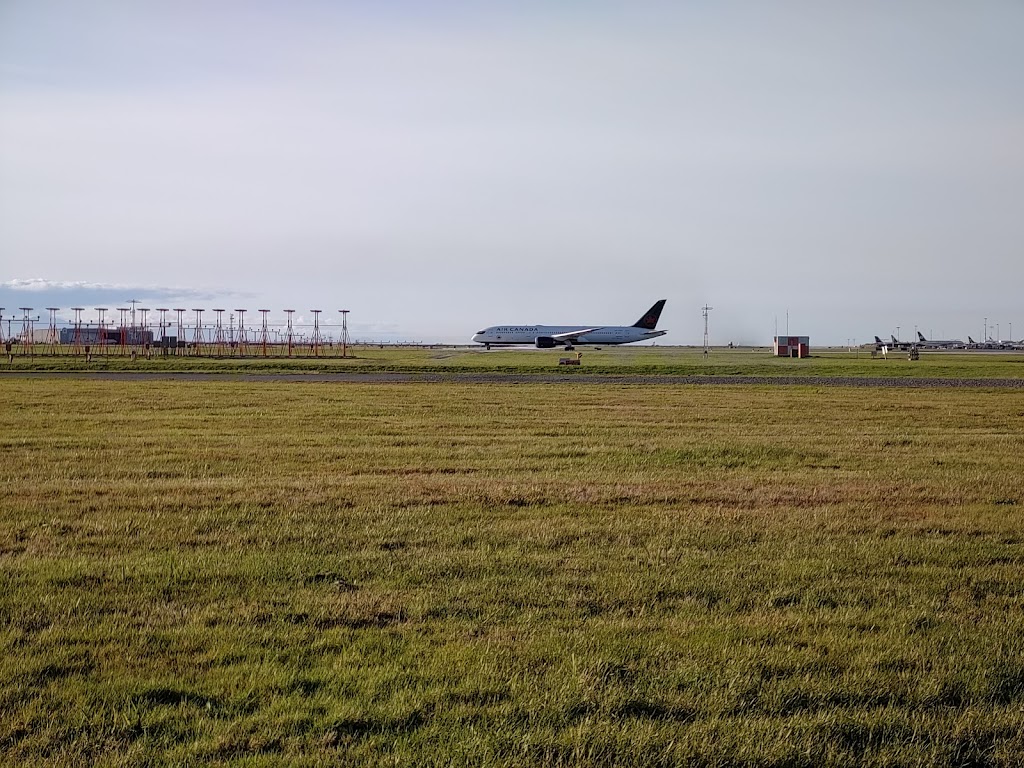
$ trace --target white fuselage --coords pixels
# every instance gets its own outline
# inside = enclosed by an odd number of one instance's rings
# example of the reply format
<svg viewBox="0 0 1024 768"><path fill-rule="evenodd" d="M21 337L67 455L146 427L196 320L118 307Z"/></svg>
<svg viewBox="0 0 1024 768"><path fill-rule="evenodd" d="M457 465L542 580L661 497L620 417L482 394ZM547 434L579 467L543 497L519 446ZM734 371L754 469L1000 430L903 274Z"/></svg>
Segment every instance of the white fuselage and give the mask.
<svg viewBox="0 0 1024 768"><path fill-rule="evenodd" d="M664 335L667 331L647 329L633 326L558 326L536 325L499 325L486 328L473 335L472 342L490 345L533 345L538 338L551 338L559 335L592 329L588 333L575 337L571 343L578 344L602 344L609 345L630 343L652 339Z"/></svg>
<svg viewBox="0 0 1024 768"><path fill-rule="evenodd" d="M917 344L917 346L925 348L941 349L956 348L965 346L965 343L961 340L935 340L925 339L921 338Z"/></svg>

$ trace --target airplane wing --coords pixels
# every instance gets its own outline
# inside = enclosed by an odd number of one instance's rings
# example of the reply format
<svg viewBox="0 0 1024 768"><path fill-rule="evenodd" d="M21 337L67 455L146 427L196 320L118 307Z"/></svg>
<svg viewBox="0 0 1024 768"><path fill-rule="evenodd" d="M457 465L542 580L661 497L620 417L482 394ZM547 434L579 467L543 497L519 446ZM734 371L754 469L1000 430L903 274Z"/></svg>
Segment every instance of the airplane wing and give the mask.
<svg viewBox="0 0 1024 768"><path fill-rule="evenodd" d="M602 327L593 327L565 333L555 334L549 337L557 341L574 341L584 335L600 330Z"/></svg>

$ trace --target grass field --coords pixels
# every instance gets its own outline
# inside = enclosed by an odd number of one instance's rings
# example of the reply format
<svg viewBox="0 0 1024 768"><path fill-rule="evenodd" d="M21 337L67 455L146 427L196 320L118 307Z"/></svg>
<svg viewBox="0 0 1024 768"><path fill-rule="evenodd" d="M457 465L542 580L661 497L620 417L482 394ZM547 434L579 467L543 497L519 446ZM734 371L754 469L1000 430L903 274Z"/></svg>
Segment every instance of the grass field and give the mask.
<svg viewBox="0 0 1024 768"><path fill-rule="evenodd" d="M3 464L0 479L0 761L10 764L479 765L1012 765L1024 754L1024 490L1020 472L1024 433L1024 392L969 389L561 385L357 384L66 381L1 378Z"/></svg>
<svg viewBox="0 0 1024 768"><path fill-rule="evenodd" d="M115 355L96 356L90 364L84 357L40 355L15 357L0 364L0 371L150 371L255 372L372 371L549 373L556 371L567 376L591 373L631 375L651 375L844 376L1024 378L1024 352L922 351L920 360L908 361L906 353L872 358L869 350L814 349L812 358L800 360L773 357L767 348L715 349L706 360L698 347L634 346L596 348L582 347L583 363L579 368L558 367L558 359L567 355L563 350L456 348L355 347L349 357L248 357L244 358L172 357L136 358Z"/></svg>

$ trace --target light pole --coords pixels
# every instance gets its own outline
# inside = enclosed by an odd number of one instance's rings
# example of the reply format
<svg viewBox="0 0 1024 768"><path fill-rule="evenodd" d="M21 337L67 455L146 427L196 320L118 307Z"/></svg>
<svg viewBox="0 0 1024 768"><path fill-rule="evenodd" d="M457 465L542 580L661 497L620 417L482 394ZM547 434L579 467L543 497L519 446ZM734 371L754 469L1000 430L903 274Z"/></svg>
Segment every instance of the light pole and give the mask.
<svg viewBox="0 0 1024 768"><path fill-rule="evenodd" d="M713 308L707 305L705 305L702 310L704 321L704 325L703 354L704 358L708 358L709 348L708 319L708 314Z"/></svg>

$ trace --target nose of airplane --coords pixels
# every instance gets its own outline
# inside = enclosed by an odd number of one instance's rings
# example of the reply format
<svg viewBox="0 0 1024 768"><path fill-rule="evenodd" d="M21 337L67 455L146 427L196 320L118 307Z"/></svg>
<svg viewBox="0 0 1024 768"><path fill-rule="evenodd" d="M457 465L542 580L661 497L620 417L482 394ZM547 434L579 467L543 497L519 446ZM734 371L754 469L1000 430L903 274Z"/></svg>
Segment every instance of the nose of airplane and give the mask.
<svg viewBox="0 0 1024 768"><path fill-rule="evenodd" d="M479 334L474 334L471 339L472 342L476 343L480 343L481 341L481 334L477 333Z"/></svg>

